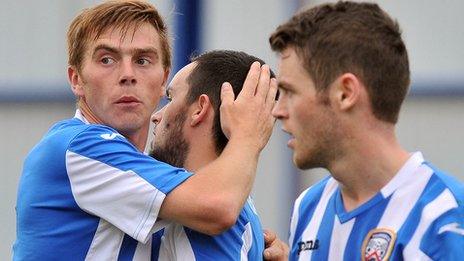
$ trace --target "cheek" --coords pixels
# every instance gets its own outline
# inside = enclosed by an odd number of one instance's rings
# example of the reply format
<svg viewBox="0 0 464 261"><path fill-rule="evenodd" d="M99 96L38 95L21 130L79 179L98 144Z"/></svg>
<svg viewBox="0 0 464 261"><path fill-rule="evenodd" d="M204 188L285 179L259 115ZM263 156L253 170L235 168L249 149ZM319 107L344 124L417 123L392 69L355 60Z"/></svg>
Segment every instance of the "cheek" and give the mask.
<svg viewBox="0 0 464 261"><path fill-rule="evenodd" d="M91 74L85 78L85 86L84 84L85 93L94 96L93 98L98 98L103 94L107 93L108 91L105 87L109 85L109 84L102 79L102 77L97 77Z"/></svg>
<svg viewBox="0 0 464 261"><path fill-rule="evenodd" d="M310 108L307 103L303 102L300 100L293 100L289 102L289 113L294 115L295 120L300 124L304 124L309 117L311 113Z"/></svg>
<svg viewBox="0 0 464 261"><path fill-rule="evenodd" d="M151 102L149 103L153 105L156 107L160 100L163 95L163 90L162 86L163 82L163 78L161 77L154 77L156 78L149 79L146 86L144 92L144 96Z"/></svg>

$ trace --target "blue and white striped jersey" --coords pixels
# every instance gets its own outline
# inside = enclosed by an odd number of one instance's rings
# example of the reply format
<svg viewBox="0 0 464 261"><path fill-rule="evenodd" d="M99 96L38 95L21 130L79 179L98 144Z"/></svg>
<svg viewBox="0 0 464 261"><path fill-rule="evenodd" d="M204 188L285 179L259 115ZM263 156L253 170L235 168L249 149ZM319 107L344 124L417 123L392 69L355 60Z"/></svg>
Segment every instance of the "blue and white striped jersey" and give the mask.
<svg viewBox="0 0 464 261"><path fill-rule="evenodd" d="M155 160L141 153L121 135L113 129L103 125L89 124L78 111L75 118L59 122L53 126L38 144L30 152L25 161L18 191L17 206L17 238L13 248L13 260L150 260L152 234L159 227L155 224L162 202L167 194L191 175L186 171Z"/></svg>
<svg viewBox="0 0 464 261"><path fill-rule="evenodd" d="M226 261L263 260L264 241L262 228L255 208L250 197L241 212L235 225L228 230L217 236L209 236L195 231L178 224L171 224L165 228L160 247L159 252L158 260L181 261L192 261L196 260L200 261L217 260Z"/></svg>
<svg viewBox="0 0 464 261"><path fill-rule="evenodd" d="M463 260L464 254L464 186L454 179L444 174L424 161L421 152L413 154L391 181L374 197L359 207L349 212L345 211L338 183L330 176L303 192L295 202L290 231L290 260L454 260Z"/></svg>

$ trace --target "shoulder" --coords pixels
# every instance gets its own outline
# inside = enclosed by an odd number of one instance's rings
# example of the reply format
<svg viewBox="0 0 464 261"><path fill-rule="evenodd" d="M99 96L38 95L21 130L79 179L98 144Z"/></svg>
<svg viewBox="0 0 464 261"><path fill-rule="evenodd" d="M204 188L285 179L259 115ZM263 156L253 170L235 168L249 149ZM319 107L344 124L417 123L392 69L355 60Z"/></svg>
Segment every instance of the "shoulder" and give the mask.
<svg viewBox="0 0 464 261"><path fill-rule="evenodd" d="M88 126L81 121L75 118L71 118L57 122L50 128L42 138L34 147L29 153L28 157L37 157L44 160L44 157L53 157L55 158L62 154L63 151L67 150L68 146L75 136L84 131Z"/></svg>
<svg viewBox="0 0 464 261"><path fill-rule="evenodd" d="M463 220L464 216L464 188L463 184L453 177L438 169L429 163L425 162L422 166L428 169L431 174L427 184L423 189L417 203L418 208L417 209L421 211L420 218L420 223L424 228L429 227L429 228L434 227L438 230L440 226L450 222L450 221L459 219Z"/></svg>
<svg viewBox="0 0 464 261"><path fill-rule="evenodd" d="M436 186L441 186L450 193L452 197L456 202L456 204L462 208L463 206L464 208L464 184L458 180L454 177L451 176L430 164L431 163L427 163L425 164L433 170L433 175L435 179Z"/></svg>
<svg viewBox="0 0 464 261"><path fill-rule="evenodd" d="M80 120L76 118L71 118L55 123L49 130L45 136L44 139L51 137L53 137L53 140L61 143L65 140L71 141L75 139L80 137L86 140L99 139L110 139L118 137L124 138L122 135L118 134L116 130L107 126L94 124L86 124Z"/></svg>
<svg viewBox="0 0 464 261"><path fill-rule="evenodd" d="M427 162L425 165L430 168L433 172L426 189L421 196L424 204L416 233L423 235L421 243L424 247L423 251L430 256L437 258L443 256L444 249L456 249L457 245L462 245L464 242L464 185L456 179L431 165ZM444 246L440 247L434 248L434 244Z"/></svg>
<svg viewBox="0 0 464 261"><path fill-rule="evenodd" d="M79 154L83 153L85 154L90 151L94 151L99 153L107 151L126 151L137 152L139 155L137 148L126 139L123 135L119 133L114 129L110 127L102 125L94 124L87 124L87 125L76 127L73 132L73 136L70 141L69 145L68 150Z"/></svg>

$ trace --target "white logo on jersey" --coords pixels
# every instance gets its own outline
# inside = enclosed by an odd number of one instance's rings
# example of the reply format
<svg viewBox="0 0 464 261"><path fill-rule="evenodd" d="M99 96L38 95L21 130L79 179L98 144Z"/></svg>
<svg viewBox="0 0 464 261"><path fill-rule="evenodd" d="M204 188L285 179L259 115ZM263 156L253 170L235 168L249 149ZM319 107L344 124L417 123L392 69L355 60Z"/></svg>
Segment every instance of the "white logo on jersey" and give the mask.
<svg viewBox="0 0 464 261"><path fill-rule="evenodd" d="M125 137L118 133L112 133L110 134L104 134L100 135L103 139L108 140L112 140L118 136L123 138Z"/></svg>
<svg viewBox="0 0 464 261"><path fill-rule="evenodd" d="M459 224L455 222L453 223L452 223L442 226L439 230L438 234L441 234L445 232L453 232L464 236L464 229L459 227Z"/></svg>

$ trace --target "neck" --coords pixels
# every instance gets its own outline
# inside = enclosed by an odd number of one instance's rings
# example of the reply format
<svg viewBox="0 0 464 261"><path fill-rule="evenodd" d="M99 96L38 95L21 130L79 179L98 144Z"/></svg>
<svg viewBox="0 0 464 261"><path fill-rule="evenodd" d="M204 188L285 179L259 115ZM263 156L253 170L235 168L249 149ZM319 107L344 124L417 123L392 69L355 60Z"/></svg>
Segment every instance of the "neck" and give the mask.
<svg viewBox="0 0 464 261"><path fill-rule="evenodd" d="M215 145L211 138L210 134L201 134L189 139L190 141L190 147L184 166L184 168L192 172L194 172L208 164L218 158L215 149Z"/></svg>
<svg viewBox="0 0 464 261"><path fill-rule="evenodd" d="M143 127L136 131L132 133L125 133L121 132L121 134L127 138L134 146L136 146L139 151L144 151L146 145L147 137L148 137L149 123L146 123ZM94 114L89 106L84 99L80 98L78 102L78 107L82 114L89 123L94 124L100 124L105 125L103 121Z"/></svg>
<svg viewBox="0 0 464 261"><path fill-rule="evenodd" d="M409 157L409 153L400 146L396 138L394 131L394 125L388 124L375 127L376 131L354 131L360 135L351 135L349 140L342 145L344 152L340 158L332 162L328 168L334 178L339 182L346 211L354 209L367 201L380 191L397 173L405 163Z"/></svg>
<svg viewBox="0 0 464 261"><path fill-rule="evenodd" d="M78 107L82 114L89 123L94 124L104 124L92 111L89 106L83 98L80 98L78 102Z"/></svg>
<svg viewBox="0 0 464 261"><path fill-rule="evenodd" d="M145 149L148 137L149 125L150 124L146 124L146 127L145 125L136 131L131 133L125 133L121 132L122 135L126 137L129 141L131 143L140 151L143 152Z"/></svg>

